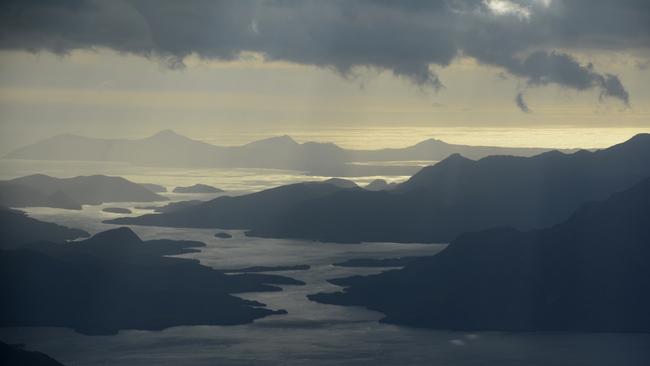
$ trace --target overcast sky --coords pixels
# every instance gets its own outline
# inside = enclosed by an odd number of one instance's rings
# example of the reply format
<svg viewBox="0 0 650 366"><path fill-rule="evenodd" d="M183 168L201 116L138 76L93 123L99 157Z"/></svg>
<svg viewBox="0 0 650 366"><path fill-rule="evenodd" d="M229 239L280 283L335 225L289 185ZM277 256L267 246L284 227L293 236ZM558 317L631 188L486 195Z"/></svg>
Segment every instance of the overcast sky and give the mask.
<svg viewBox="0 0 650 366"><path fill-rule="evenodd" d="M307 136L325 139L332 130L353 129L357 131L387 128L425 128L526 129L577 127L588 129L608 127L628 131L650 131L650 0L568 0L300 1L278 0L271 1L23 0L0 2L0 142L7 148L62 132L111 137L140 137L164 128L220 143L236 143L274 134L310 131Z"/></svg>

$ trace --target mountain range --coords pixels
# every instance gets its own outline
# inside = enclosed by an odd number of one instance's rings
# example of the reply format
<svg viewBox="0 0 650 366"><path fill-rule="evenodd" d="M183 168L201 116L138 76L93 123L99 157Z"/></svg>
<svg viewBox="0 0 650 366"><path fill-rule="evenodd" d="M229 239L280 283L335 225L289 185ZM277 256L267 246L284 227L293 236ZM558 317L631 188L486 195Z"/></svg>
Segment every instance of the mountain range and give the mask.
<svg viewBox="0 0 650 366"><path fill-rule="evenodd" d="M382 241L403 242L448 242L463 232L481 230L496 226L510 226L520 229L542 228L566 220L579 206L588 201L603 199L616 192L626 189L650 175L650 134L640 134L623 143L601 150L593 152L583 150L569 154L553 151L530 157L492 156L475 161L456 154L432 166L425 167L405 182L387 191L370 191L355 187L346 188L326 183L301 183L236 197L222 197L173 212L115 219L108 222L123 224L234 229L247 229L252 236L308 239L339 242Z"/></svg>
<svg viewBox="0 0 650 366"><path fill-rule="evenodd" d="M278 187L246 195L233 197L229 196L222 196L209 201L175 205L171 204L159 214L151 214L133 218L123 217L105 221L109 223L124 224L204 228L237 229L248 229L265 225L274 220L278 216L286 215L292 209L303 202L322 197L326 197L335 192L351 189L361 189L359 188L343 188L340 184L340 180L333 181L297 183Z"/></svg>
<svg viewBox="0 0 650 366"><path fill-rule="evenodd" d="M437 255L414 260L406 264L404 268L366 277L360 276L331 280L335 284L344 287L343 292L309 295L309 299L322 303L365 307L385 314L384 322L427 328L465 330L632 332L650 332L650 266L650 179L645 179L631 188L613 195L605 201L585 203L565 222L543 229L524 231L509 228L496 228L485 231L463 234Z"/></svg>
<svg viewBox="0 0 650 366"><path fill-rule="evenodd" d="M48 207L79 210L83 204L95 205L107 202L146 202L165 201L169 199L153 192L145 186L132 182L120 177L114 177L102 175L84 176L69 178L56 178L41 174L36 174L0 182L0 206L11 207Z"/></svg>
<svg viewBox="0 0 650 366"><path fill-rule="evenodd" d="M540 148L516 148L460 145L450 144L434 139L426 140L410 147L374 150L355 150L342 148L332 143L309 142L299 143L285 135L252 142L241 146L216 146L182 136L170 130L164 130L150 137L136 140L118 139L98 139L69 134L59 135L10 152L5 158L40 160L73 160L125 162L140 165L191 167L265 168L300 170L316 175L335 176L376 175L400 175L411 174L419 168L408 161L439 161L454 153L460 153L470 158L480 158L490 155L510 155L531 156L549 150ZM401 166L357 165L350 163L357 162L387 162L390 161L402 161Z"/></svg>

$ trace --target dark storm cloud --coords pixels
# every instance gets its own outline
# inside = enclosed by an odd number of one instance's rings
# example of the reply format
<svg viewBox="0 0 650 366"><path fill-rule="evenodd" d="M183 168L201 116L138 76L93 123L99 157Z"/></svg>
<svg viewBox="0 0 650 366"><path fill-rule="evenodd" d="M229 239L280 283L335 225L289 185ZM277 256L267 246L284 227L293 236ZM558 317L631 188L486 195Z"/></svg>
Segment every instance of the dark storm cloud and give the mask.
<svg viewBox="0 0 650 366"><path fill-rule="evenodd" d="M580 64L570 53L572 49L650 49L650 0L510 0L505 12L483 0L391 1L386 0L326 1L257 0L218 1L204 0L171 1L135 0L11 0L0 3L0 48L65 53L75 49L103 47L163 60L171 67L183 67L183 58L192 53L208 59L235 59L244 51L262 52L268 60L283 60L333 69L344 75L351 75L356 66L384 69L424 87L440 88L443 84L429 66L445 66L461 55L474 57L481 63L503 68L506 72L526 80L529 86L557 85L577 90L597 89L602 97L614 97L628 104L628 94L618 77L596 69L590 64Z"/></svg>
<svg viewBox="0 0 650 366"><path fill-rule="evenodd" d="M507 67L513 74L521 76L527 77L529 85L534 86L546 85L552 83L562 86L579 90L584 90L594 88L600 89L601 97L614 97L619 99L627 105L629 102L629 96L618 77L610 74L601 74L594 72L592 64L585 65L581 65L570 56L562 53L537 51L531 54L520 62L516 61Z"/></svg>

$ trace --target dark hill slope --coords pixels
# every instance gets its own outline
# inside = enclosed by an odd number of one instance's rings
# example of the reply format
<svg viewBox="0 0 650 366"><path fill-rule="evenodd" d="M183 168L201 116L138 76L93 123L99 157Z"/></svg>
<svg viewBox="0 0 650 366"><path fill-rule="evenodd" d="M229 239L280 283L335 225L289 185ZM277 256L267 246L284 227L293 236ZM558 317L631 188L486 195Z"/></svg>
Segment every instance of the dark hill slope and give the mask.
<svg viewBox="0 0 650 366"><path fill-rule="evenodd" d="M311 300L331 304L364 306L387 314L383 321L420 327L471 330L555 330L617 332L650 332L650 266L650 178L625 191L614 195L606 201L586 204L566 221L550 228L525 232L506 228L489 230L462 235L438 255L413 261L403 268L373 276L338 279L331 282L347 287L344 292L310 295Z"/></svg>
<svg viewBox="0 0 650 366"><path fill-rule="evenodd" d="M587 201L604 199L613 193L628 188L650 175L650 134L639 135L624 143L596 152L580 151L573 154L550 152L527 158L507 156L495 156L473 161L456 154L435 165L423 169L406 182L389 191L374 192L361 189L343 189L316 183L290 185L239 197L222 197L204 204L167 214L117 219L112 223L129 224L237 229L250 229L249 235L269 237L300 238L341 242L378 241L413 242L448 242L463 232L481 230L496 226L512 226L519 229L541 228L566 220L570 214Z"/></svg>
<svg viewBox="0 0 650 366"><path fill-rule="evenodd" d="M494 156L475 161L454 155L433 166L425 168L390 192L342 191L298 204L284 216L260 226L250 226L252 235L275 237L307 238L330 241L399 241L442 242L451 240L462 232L486 229L495 226L511 226L521 229L545 227L565 220L582 204L588 201L605 199L613 193L629 187L650 175L650 135L643 134L619 145L596 152L580 151L573 154L550 152L531 157Z"/></svg>
<svg viewBox="0 0 650 366"><path fill-rule="evenodd" d="M200 265L198 261L164 256L185 253L203 245L197 242L163 240L141 241L130 229L120 228L100 233L84 241L62 244L47 242L24 244L18 250L0 251L0 293L3 299L0 303L0 326L49 326L70 327L85 334L113 334L122 329L138 329L157 330L179 325L227 325L248 323L267 315L285 313L264 308L264 304L235 297L233 293L257 291L281 291L276 287L268 284L302 284L288 277L254 274L226 275L219 271Z"/></svg>
<svg viewBox="0 0 650 366"><path fill-rule="evenodd" d="M52 223L43 222L29 217L23 212L8 209L0 208L0 249L5 249L14 248L30 242L46 240L56 242L62 242L90 236L90 234L82 230L70 228Z"/></svg>

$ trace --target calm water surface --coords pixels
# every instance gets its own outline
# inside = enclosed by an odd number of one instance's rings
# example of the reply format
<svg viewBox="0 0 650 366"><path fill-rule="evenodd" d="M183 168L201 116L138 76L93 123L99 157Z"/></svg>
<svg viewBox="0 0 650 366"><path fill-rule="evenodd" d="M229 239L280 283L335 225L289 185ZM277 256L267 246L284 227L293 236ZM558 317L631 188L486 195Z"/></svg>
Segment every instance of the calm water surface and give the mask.
<svg viewBox="0 0 650 366"><path fill-rule="evenodd" d="M200 183L215 186L235 194L252 192L287 184L308 181L318 181L330 178L321 176L309 176L300 171L272 169L238 168L183 168L140 166L115 162L54 161L44 161L13 159L0 159L0 180L11 179L27 175L39 173L61 178L85 175L101 174L115 176L120 176L137 183L156 183L164 186L170 191L177 186L186 186ZM390 182L407 180L409 176L363 176L359 177L344 178L355 181L358 185L365 185L378 178L384 179ZM401 162L391 162L392 166L401 166ZM428 162L419 162L424 166ZM408 164L412 162L403 162Z"/></svg>
<svg viewBox="0 0 650 366"><path fill-rule="evenodd" d="M43 351L68 365L364 365L601 365L650 365L650 334L511 333L493 332L472 333L423 330L378 323L383 314L356 307L345 307L312 303L305 298L307 294L323 291L339 291L339 287L326 283L327 279L352 275L377 273L387 269L361 269L334 267L332 263L352 258L385 258L409 255L432 255L443 249L446 244L408 244L386 243L342 244L294 240L248 238L240 231L231 231L233 238L224 241L213 236L217 230L161 228L132 226L133 230L144 239L164 238L198 240L208 244L201 252L185 255L215 268L223 269L262 265L268 266L306 264L311 265L311 270L277 272L306 282L306 286L284 286L282 292L242 294L238 296L263 302L273 309L286 309L289 314L271 316L246 325L234 326L194 326L170 328L162 331L123 331L113 336L84 336L64 328L0 328L0 340L13 343L25 343L28 349ZM179 178L176 172L151 173L133 170L134 181L160 183L172 186L180 182L186 184L200 182L242 191L257 190L269 178L269 174L221 172L221 176L202 175ZM133 208L139 203L121 203L85 207L81 211L39 208L25 210L33 217L87 230L92 233L115 227L100 222L120 215L101 212L104 207L125 207L133 209L133 216L151 211ZM214 195L167 195L174 200L193 199L211 199ZM304 176L288 175L266 184L286 183L295 177L304 180Z"/></svg>

